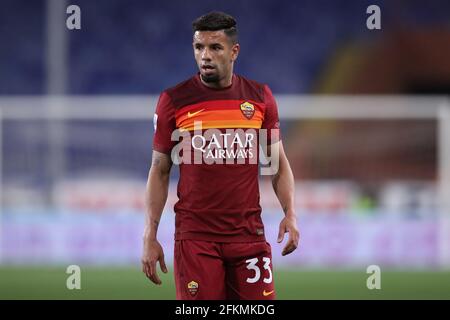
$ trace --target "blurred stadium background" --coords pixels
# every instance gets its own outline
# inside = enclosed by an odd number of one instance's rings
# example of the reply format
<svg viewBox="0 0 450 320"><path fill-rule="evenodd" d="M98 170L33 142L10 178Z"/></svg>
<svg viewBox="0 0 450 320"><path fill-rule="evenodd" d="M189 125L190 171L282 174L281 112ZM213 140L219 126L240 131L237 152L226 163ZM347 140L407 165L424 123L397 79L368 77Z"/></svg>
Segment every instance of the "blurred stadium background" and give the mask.
<svg viewBox="0 0 450 320"><path fill-rule="evenodd" d="M280 299L398 299L419 298L450 299L450 3L446 1L267 1L217 1L33 0L0 0L0 299L69 299L174 299L173 271L163 277L163 287L152 286L140 271L141 239L144 215L144 190L151 157L153 131L152 118L159 92L197 72L191 49L191 21L207 11L222 10L237 17L240 33L241 52L235 72L268 84L277 96L285 146L296 180L296 195L301 235L301 247L290 256L280 257L282 246L275 243L277 229L282 213L268 181L261 178L261 195L268 240L272 243L277 293ZM172 265L175 190L178 173L176 167L172 175L170 196L158 234L168 261ZM81 290L66 290L66 266L73 264L81 266ZM81 30L66 29L66 8L73 3L81 7ZM372 4L380 5L382 30L366 29L367 7ZM381 269L381 290L367 290L367 266L378 265Z"/></svg>

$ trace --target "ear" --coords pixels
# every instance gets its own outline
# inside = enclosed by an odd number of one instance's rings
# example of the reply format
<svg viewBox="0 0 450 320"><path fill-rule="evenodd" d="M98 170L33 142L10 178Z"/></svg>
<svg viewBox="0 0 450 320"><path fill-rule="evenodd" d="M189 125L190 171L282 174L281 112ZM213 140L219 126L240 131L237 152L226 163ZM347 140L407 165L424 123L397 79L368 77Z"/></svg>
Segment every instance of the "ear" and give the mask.
<svg viewBox="0 0 450 320"><path fill-rule="evenodd" d="M231 50L232 52L231 59L233 63L237 58L239 54L240 49L240 45L237 43L235 44L234 44Z"/></svg>

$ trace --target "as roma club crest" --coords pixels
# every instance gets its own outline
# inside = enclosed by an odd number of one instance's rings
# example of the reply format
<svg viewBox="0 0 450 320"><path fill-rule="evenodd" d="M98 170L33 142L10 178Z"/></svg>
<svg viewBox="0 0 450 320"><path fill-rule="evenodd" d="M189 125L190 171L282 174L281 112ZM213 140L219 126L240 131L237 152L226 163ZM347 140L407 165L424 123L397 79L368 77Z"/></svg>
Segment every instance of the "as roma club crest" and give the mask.
<svg viewBox="0 0 450 320"><path fill-rule="evenodd" d="M199 285L198 284L197 282L193 281L192 281L187 284L187 286L188 290L191 295L194 296L197 294Z"/></svg>
<svg viewBox="0 0 450 320"><path fill-rule="evenodd" d="M248 102L245 102L240 105L240 107L241 111L245 117L249 120L252 118L255 112L255 108L254 105Z"/></svg>

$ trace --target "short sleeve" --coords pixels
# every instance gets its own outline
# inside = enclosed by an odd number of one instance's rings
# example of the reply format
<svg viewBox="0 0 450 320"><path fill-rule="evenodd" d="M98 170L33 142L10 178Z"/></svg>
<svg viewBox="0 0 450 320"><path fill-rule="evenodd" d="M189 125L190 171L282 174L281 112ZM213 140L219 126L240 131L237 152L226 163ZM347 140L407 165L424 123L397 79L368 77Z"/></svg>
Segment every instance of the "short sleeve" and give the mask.
<svg viewBox="0 0 450 320"><path fill-rule="evenodd" d="M281 140L280 127L278 112L278 108L276 102L270 89L266 84L264 87L264 91L265 109L264 118L261 129L267 129L267 136L268 144L272 144L277 142Z"/></svg>
<svg viewBox="0 0 450 320"><path fill-rule="evenodd" d="M177 142L171 140L172 133L176 128L175 113L175 109L171 102L170 96L164 91L160 96L158 102L155 113L153 118L154 130L153 149L157 151L162 153L169 154L176 143Z"/></svg>

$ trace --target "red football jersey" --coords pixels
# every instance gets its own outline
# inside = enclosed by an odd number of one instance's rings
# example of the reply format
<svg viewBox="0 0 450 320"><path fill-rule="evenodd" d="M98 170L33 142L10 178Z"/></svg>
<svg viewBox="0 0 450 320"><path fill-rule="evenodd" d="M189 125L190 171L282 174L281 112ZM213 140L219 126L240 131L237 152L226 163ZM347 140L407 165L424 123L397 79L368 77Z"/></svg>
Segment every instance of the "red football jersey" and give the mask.
<svg viewBox="0 0 450 320"><path fill-rule="evenodd" d="M153 146L154 150L168 154L177 154L181 155L180 172L177 193L179 199L174 208L176 215L175 240L191 239L221 242L244 242L265 240L263 222L262 224L258 178L258 147L261 129L267 129L267 144L273 143L279 140L279 123L277 106L271 91L267 86L234 74L230 87L219 89L213 89L203 85L198 74L193 77L161 93L154 117L155 132ZM177 128L182 139L172 135Z"/></svg>

